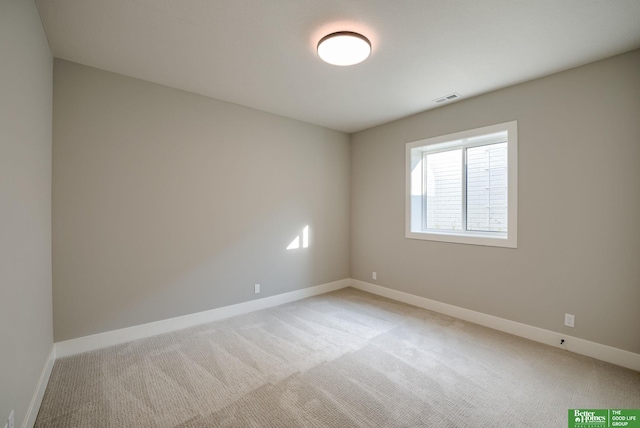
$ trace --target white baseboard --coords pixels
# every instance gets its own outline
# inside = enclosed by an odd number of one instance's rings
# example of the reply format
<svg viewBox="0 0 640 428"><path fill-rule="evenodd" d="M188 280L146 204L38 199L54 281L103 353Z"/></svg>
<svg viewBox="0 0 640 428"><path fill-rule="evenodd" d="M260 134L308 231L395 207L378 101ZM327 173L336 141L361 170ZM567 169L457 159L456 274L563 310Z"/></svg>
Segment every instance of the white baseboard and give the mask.
<svg viewBox="0 0 640 428"><path fill-rule="evenodd" d="M28 409L23 423L21 428L33 428L34 424L35 424L38 413L53 367L56 357L55 345L54 344L46 361L39 379L36 390Z"/></svg>
<svg viewBox="0 0 640 428"><path fill-rule="evenodd" d="M635 353L582 339L497 317L425 298L362 281L351 279L349 283L351 287L415 306L430 310L494 329L538 342L568 350L573 352L634 370L640 371L640 354ZM560 346L560 339L565 339L566 346Z"/></svg>
<svg viewBox="0 0 640 428"><path fill-rule="evenodd" d="M344 288L349 286L349 278L333 282L246 302L155 322L130 327L64 341L55 343L55 353L58 358L69 356L139 339L157 335L198 325L279 305Z"/></svg>
<svg viewBox="0 0 640 428"><path fill-rule="evenodd" d="M224 307L164 320L55 343L46 379L48 379L54 359L77 354L198 325L279 305L344 288L349 286L378 295L454 317L535 341L564 349L635 370L640 372L640 354L635 353L505 319L383 287L362 281L351 279L344 279L338 281ZM559 345L561 339L565 339L565 346Z"/></svg>

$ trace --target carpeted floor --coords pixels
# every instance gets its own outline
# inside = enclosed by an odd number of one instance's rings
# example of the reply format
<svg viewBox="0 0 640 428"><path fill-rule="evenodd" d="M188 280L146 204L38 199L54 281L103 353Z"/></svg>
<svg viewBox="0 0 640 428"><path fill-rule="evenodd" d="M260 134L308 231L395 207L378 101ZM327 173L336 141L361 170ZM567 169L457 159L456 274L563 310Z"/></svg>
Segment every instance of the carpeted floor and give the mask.
<svg viewBox="0 0 640 428"><path fill-rule="evenodd" d="M285 305L184 330L57 360L35 426L39 428L90 427L337 427L567 427L568 408L640 408L640 373L349 288Z"/></svg>

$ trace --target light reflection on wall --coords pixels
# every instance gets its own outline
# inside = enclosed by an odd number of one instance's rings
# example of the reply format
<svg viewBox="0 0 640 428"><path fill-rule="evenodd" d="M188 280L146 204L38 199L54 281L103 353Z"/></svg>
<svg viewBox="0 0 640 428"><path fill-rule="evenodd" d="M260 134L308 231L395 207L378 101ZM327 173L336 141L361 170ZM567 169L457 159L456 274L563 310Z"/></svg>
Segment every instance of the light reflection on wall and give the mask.
<svg viewBox="0 0 640 428"><path fill-rule="evenodd" d="M307 224L302 231L302 240L300 235L296 236L290 244L288 245L287 250L297 249L301 248L301 240L302 242L302 248L308 248L310 244L309 231L309 227Z"/></svg>

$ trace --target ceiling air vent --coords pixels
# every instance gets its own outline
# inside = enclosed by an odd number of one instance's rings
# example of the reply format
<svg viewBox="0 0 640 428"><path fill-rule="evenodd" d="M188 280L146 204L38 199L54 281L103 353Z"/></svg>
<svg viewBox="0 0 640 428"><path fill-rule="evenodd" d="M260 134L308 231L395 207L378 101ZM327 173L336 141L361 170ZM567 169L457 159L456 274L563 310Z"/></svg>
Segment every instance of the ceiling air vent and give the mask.
<svg viewBox="0 0 640 428"><path fill-rule="evenodd" d="M448 102L449 101L454 100L460 97L460 94L456 93L454 93L432 100L436 103Z"/></svg>

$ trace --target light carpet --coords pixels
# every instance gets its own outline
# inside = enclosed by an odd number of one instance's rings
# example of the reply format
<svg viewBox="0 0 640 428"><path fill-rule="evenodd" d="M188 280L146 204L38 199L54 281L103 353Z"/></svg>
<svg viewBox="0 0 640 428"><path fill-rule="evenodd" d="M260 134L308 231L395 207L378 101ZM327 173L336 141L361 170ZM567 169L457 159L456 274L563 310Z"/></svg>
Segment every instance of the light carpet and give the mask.
<svg viewBox="0 0 640 428"><path fill-rule="evenodd" d="M568 408L640 408L640 373L384 298L349 288L245 315L57 360L54 366L35 426L39 428L120 427L337 427L567 427Z"/></svg>

